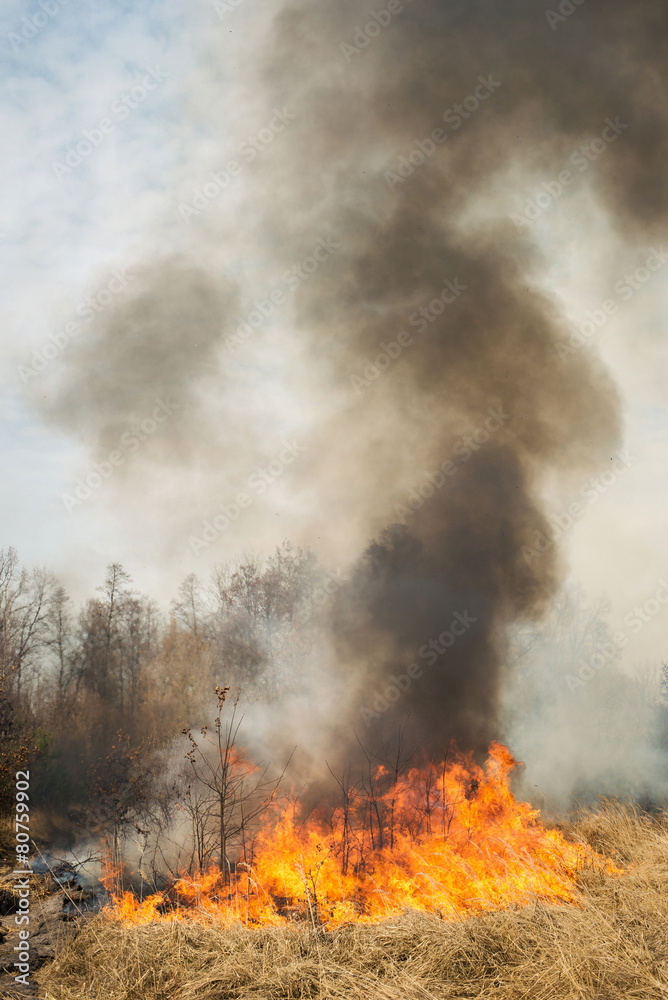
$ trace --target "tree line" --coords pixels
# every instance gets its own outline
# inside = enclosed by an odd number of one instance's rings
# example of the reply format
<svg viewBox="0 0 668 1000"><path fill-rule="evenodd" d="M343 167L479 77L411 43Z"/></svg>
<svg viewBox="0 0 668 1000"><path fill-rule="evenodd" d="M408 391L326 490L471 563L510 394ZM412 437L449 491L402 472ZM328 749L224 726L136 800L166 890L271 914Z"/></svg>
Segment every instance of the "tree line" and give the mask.
<svg viewBox="0 0 668 1000"><path fill-rule="evenodd" d="M0 549L0 813L10 814L15 770L30 765L33 777L33 796L50 834L66 836L75 828L106 834L117 844L124 825L141 825L140 816L154 790L153 771L160 766L160 753L187 729L211 717L214 689L226 685L243 691L245 702L268 701L297 684L321 623L328 577L313 555L285 542L267 560L251 557L216 567L206 584L191 573L182 583L166 614L160 611L155 602L135 589L132 579L120 564L112 562L95 594L78 609L51 571L23 567L14 548Z"/></svg>

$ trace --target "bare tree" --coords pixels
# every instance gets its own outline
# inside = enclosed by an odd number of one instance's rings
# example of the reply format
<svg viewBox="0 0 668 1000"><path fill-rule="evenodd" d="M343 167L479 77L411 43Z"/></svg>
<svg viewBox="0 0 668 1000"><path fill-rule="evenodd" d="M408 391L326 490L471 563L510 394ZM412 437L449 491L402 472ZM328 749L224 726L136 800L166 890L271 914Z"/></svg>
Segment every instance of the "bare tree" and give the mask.
<svg viewBox="0 0 668 1000"><path fill-rule="evenodd" d="M108 566L104 585L99 588L101 595L87 602L80 616L80 647L76 672L77 685L93 693L105 704L113 707L121 714L132 714L136 707L143 668L153 654L157 642L155 605L133 591L131 578L119 564L113 563Z"/></svg>
<svg viewBox="0 0 668 1000"><path fill-rule="evenodd" d="M55 590L51 607L51 634L47 644L55 660L55 672L54 681L56 693L54 701L54 708L56 713L61 713L68 695L68 690L73 677L75 649L73 620L71 610L71 600L63 587L59 585Z"/></svg>
<svg viewBox="0 0 668 1000"><path fill-rule="evenodd" d="M265 698L290 685L299 655L296 633L302 631L313 615L313 592L323 576L312 554L293 547L286 541L263 566L258 557L248 556L239 563L219 566L214 571L212 597L211 634L216 644L220 660L243 689L247 698Z"/></svg>
<svg viewBox="0 0 668 1000"><path fill-rule="evenodd" d="M44 569L34 569L30 572L20 566L16 551L11 548L0 550L0 688L8 695L20 696L24 675L24 669L49 640L52 624L52 608L57 588L57 584L53 575Z"/></svg>
<svg viewBox="0 0 668 1000"><path fill-rule="evenodd" d="M191 744L186 756L192 780L189 786L189 803L197 837L201 842L198 852L199 863L217 856L219 870L224 880L228 881L231 874L230 851L235 849L245 856L249 834L253 823L271 804L285 772L272 779L268 777L269 769L253 764L238 746L239 730L243 719L238 713L238 697L233 703L228 719L222 720L229 688L217 686L215 692L217 703L217 712L212 736L208 732L208 727L203 726L197 740L189 727L182 730Z"/></svg>
<svg viewBox="0 0 668 1000"><path fill-rule="evenodd" d="M133 829L141 831L139 823L149 810L153 796L154 754L152 742L135 743L127 732L119 731L108 751L91 764L89 770L89 798L83 813L89 824L107 840L110 858L115 872L120 872L123 864L123 843L129 831Z"/></svg>
<svg viewBox="0 0 668 1000"><path fill-rule="evenodd" d="M197 638L207 636L210 614L210 609L207 604L207 596L196 574L190 573L179 586L178 599L172 602L171 609L171 615L178 625L190 634Z"/></svg>

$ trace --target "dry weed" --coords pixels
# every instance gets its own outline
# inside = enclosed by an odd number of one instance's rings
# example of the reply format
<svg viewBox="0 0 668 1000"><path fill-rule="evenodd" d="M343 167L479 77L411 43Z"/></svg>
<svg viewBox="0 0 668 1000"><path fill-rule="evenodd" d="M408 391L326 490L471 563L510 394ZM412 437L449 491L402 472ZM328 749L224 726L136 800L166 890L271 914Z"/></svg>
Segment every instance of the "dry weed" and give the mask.
<svg viewBox="0 0 668 1000"><path fill-rule="evenodd" d="M102 917L95 919L38 975L46 1000L241 1000L291 1000L305 997L326 1000L463 1000L467 998L509 1000L663 1000L668 997L668 827L665 817L653 818L609 802L601 811L583 813L568 831L628 867L624 876L609 875L597 864L577 874L582 896L580 906L546 906L537 901L533 905L445 922L436 917L410 913L384 924L347 926L329 934L303 927L253 930L240 926L229 929L195 920L127 928Z"/></svg>

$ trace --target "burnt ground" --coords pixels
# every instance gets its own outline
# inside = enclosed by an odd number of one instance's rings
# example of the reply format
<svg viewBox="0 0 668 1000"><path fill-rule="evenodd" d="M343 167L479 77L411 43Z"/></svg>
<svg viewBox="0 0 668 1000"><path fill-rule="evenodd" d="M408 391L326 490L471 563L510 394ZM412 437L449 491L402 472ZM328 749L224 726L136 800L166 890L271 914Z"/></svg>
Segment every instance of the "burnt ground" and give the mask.
<svg viewBox="0 0 668 1000"><path fill-rule="evenodd" d="M78 910L78 905L84 903L91 894L77 887L49 886L41 883L37 898L32 898L30 905L30 975L30 986L26 987L15 982L14 963L17 959L16 947L19 942L19 928L15 921L15 901L11 889L7 887L0 888L0 940L0 998L39 997L39 988L33 977L36 970L53 958L56 951L77 934L83 922L94 914Z"/></svg>

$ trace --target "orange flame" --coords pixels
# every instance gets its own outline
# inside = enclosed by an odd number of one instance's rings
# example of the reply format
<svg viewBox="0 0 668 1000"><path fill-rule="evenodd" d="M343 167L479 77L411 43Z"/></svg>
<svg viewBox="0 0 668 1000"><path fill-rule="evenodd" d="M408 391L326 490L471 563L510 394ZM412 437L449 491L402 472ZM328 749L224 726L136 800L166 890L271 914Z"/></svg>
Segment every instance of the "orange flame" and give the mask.
<svg viewBox="0 0 668 1000"><path fill-rule="evenodd" d="M103 853L101 864L103 873L100 878L100 881L110 894L118 887L123 870L123 866L113 860L111 851L109 849Z"/></svg>
<svg viewBox="0 0 668 1000"><path fill-rule="evenodd" d="M484 770L464 757L445 767L430 762L406 772L387 790L367 802L371 820L357 831L339 808L329 821L314 817L301 824L298 809L267 822L256 839L253 864L240 862L226 879L216 868L195 878L182 876L167 894L155 894L142 902L129 893L113 898L112 915L125 922L134 924L196 916L257 925L276 925L303 918L331 929L348 922L368 923L382 921L408 909L436 913L446 920L467 913L524 905L537 898L549 903L577 902L576 874L582 867L596 865L613 874L622 874L614 865L585 846L568 842L559 832L542 827L538 811L515 799L509 788L509 775L517 763L505 747L494 743Z"/></svg>

